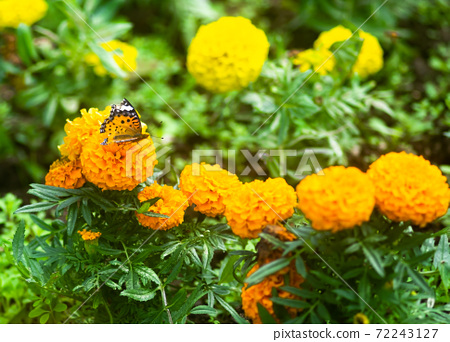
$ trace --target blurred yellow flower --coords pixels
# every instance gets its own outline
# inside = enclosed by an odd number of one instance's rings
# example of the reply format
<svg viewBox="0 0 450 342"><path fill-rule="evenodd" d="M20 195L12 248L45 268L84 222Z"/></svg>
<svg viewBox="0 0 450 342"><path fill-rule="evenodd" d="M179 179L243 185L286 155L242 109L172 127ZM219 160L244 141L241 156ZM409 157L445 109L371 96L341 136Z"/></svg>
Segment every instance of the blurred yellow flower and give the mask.
<svg viewBox="0 0 450 342"><path fill-rule="evenodd" d="M51 186L59 187L67 189L74 189L82 187L86 181L82 173L80 160L70 160L66 158L62 158L55 161L50 167L50 169L45 178L45 184Z"/></svg>
<svg viewBox="0 0 450 342"><path fill-rule="evenodd" d="M314 43L314 49L307 50L298 54L293 63L300 66L300 71L305 71L309 69L315 69L323 63L332 53L330 50L332 45L338 42L343 42L352 36L351 30L340 25L328 31L322 32ZM376 37L360 29L357 34L364 41L357 59L353 67L353 71L357 73L362 77L366 77L379 71L383 66L383 51ZM335 67L336 61L334 55L327 63L318 70L318 73L322 75L329 73Z"/></svg>
<svg viewBox="0 0 450 342"><path fill-rule="evenodd" d="M282 178L268 178L265 182L257 180L242 185L234 190L230 195L225 198L224 203L226 208L225 213L228 223L235 234L244 238L256 238L261 233L265 226L277 223L288 218L293 215L297 201L294 189Z"/></svg>
<svg viewBox="0 0 450 342"><path fill-rule="evenodd" d="M298 207L312 223L312 227L318 230L332 230L333 232L353 227L369 220L375 204L375 189L370 179L365 173L354 167L333 166L323 170L324 175L319 175L315 174L308 176L299 183L297 187L297 192L299 200Z"/></svg>
<svg viewBox="0 0 450 342"><path fill-rule="evenodd" d="M195 210L212 217L224 214L225 210L224 198L234 190L242 185L237 176L221 168L218 164L214 165L206 164L203 162L200 164L195 163L191 165L187 165L183 170L180 176L180 188L189 199L190 204L195 204Z"/></svg>
<svg viewBox="0 0 450 342"><path fill-rule="evenodd" d="M116 40L112 40L101 44L101 47L108 52L115 51L113 57L118 66L123 70L127 72L133 72L137 67L136 61L138 53L137 49L133 46L124 42ZM98 56L94 53L90 53L85 56L86 62L90 65L94 67L94 72L100 76L104 76L108 74L108 72L101 62Z"/></svg>
<svg viewBox="0 0 450 342"><path fill-rule="evenodd" d="M79 231L78 232L81 236L82 239L86 241L89 241L98 239L102 234L103 233L98 232L94 232L88 231L85 229Z"/></svg>
<svg viewBox="0 0 450 342"><path fill-rule="evenodd" d="M96 108L90 108L87 112L85 108L80 111L82 116L77 118L72 121L68 120L64 128L66 135L64 138L64 143L58 147L62 155L67 157L71 160L75 160L79 158L82 150L82 147L86 140L94 134L99 134L101 123L109 116L111 109L109 105L103 110L101 111Z"/></svg>
<svg viewBox="0 0 450 342"><path fill-rule="evenodd" d="M274 314L273 303L270 298L273 298L272 290L273 288L277 289L278 296L281 298L292 299L299 299L298 297L288 292L284 291L278 288L285 286L289 286L299 288L304 279L299 275L298 275L293 266L289 266L273 274L268 276L261 282L248 288L248 284L246 282L241 291L242 307L246 317L250 318L254 324L262 324L257 305L259 303L272 315ZM292 307L286 308L289 314L294 317L300 309L290 308ZM249 276L257 270L259 269L260 265L256 264L249 272L247 276ZM285 275L289 273L289 282L285 285Z"/></svg>
<svg viewBox="0 0 450 342"><path fill-rule="evenodd" d="M135 142L124 143L118 144L114 143L106 145L100 144L104 141L104 137L101 133L93 135L87 139L83 146L80 158L83 172L87 180L103 190L131 190L148 177L153 174L153 168L157 163L155 149L153 145L153 141L149 138ZM132 150L131 157L127 158L127 151ZM137 157L142 158L138 163Z"/></svg>
<svg viewBox="0 0 450 342"><path fill-rule="evenodd" d="M369 324L370 322L368 318L365 314L361 313L357 313L354 317L353 319L353 323L356 324Z"/></svg>
<svg viewBox="0 0 450 342"><path fill-rule="evenodd" d="M382 156L371 165L367 173L372 180L375 187L375 192L376 204L380 211L390 219L394 221L409 221L422 227L446 213L449 206L450 198L450 190L446 178L437 166L431 165L429 161L420 156L418 156L404 152L397 153L392 152Z"/></svg>
<svg viewBox="0 0 450 342"><path fill-rule="evenodd" d="M311 69L315 71L321 75L325 75L332 71L335 66L335 57L329 57L333 55L329 50L325 49L315 50L317 49L308 49L297 54L293 61L294 65L298 65L301 72L304 72ZM324 64L325 60L327 62Z"/></svg>
<svg viewBox="0 0 450 342"><path fill-rule="evenodd" d="M148 211L169 216L169 218L164 218L150 217L143 214L136 214L141 225L156 230L160 229L163 230L168 230L181 224L184 220L184 213L189 205L186 197L182 191L174 189L173 187L165 185L162 186L156 183L148 186L137 195L140 202L144 202L157 197L161 198L153 205L149 209Z"/></svg>
<svg viewBox="0 0 450 342"><path fill-rule="evenodd" d="M21 22L29 26L33 24L43 18L47 12L48 6L47 2L43 0L0 0L0 28L4 27L8 27L17 28Z"/></svg>
<svg viewBox="0 0 450 342"><path fill-rule="evenodd" d="M189 47L187 58L187 68L201 86L213 92L219 93L242 89L257 79L268 54L269 43L264 32L253 25L250 20L242 17L223 17L218 20L207 25L201 26Z"/></svg>

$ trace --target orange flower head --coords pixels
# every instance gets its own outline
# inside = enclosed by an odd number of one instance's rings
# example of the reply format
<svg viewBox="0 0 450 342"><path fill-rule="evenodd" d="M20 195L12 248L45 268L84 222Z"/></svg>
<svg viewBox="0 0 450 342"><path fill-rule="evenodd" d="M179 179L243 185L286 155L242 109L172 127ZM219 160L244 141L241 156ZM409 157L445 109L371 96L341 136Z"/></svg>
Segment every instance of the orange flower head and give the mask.
<svg viewBox="0 0 450 342"><path fill-rule="evenodd" d="M242 306L245 313L246 317L252 319L253 323L258 324L262 323L258 312L258 308L257 304L259 303L272 315L274 314L273 303L270 298L272 297L272 288L278 289L278 296L282 298L293 299L299 299L298 297L288 292L279 289L280 287L289 286L299 288L304 279L296 272L294 267L289 266L267 277L261 282L248 288L248 284L246 282L244 285L241 292ZM293 317L298 313L299 309L291 308L287 308L289 314ZM249 276L260 268L259 264L257 264L249 271L248 276ZM285 285L285 275L289 272L289 283Z"/></svg>
<svg viewBox="0 0 450 342"><path fill-rule="evenodd" d="M103 233L98 232L94 232L88 231L85 229L81 230L77 232L81 235L81 238L85 241L90 241L98 239L102 234Z"/></svg>
<svg viewBox="0 0 450 342"><path fill-rule="evenodd" d="M244 238L256 238L268 224L275 224L292 216L297 202L294 189L282 178L269 178L265 181L257 180L242 185L236 189L225 199L224 203L226 207L225 213L228 223L235 234Z"/></svg>
<svg viewBox="0 0 450 342"><path fill-rule="evenodd" d="M148 186L137 195L140 202L144 202L151 199L158 197L160 198L154 205L150 207L148 211L168 216L170 218L158 218L136 213L138 220L143 226L156 230L168 230L181 224L184 220L184 213L189 205L187 198L182 191L177 190L172 187L165 185L162 186L156 183Z"/></svg>
<svg viewBox="0 0 450 342"><path fill-rule="evenodd" d="M375 192L376 204L379 209L385 216L394 221L410 221L414 224L423 227L437 218L445 214L449 206L450 198L450 190L446 178L439 169L421 156L418 156L404 152L397 153L392 152L382 156L371 165L367 173L372 180L375 186Z"/></svg>
<svg viewBox="0 0 450 342"><path fill-rule="evenodd" d="M180 176L180 188L189 199L189 204L195 204L195 210L200 212L208 216L213 217L224 214L225 210L224 200L233 191L242 185L237 176L221 168L218 164L214 165L206 164L203 162L200 164L195 163L191 165L187 165L183 170Z"/></svg>
<svg viewBox="0 0 450 342"><path fill-rule="evenodd" d="M89 137L99 132L101 124L110 114L111 107L109 106L102 111L100 111L96 108L90 108L87 112L85 108L81 110L82 116L77 118L72 121L68 120L64 128L66 133L66 137L64 137L64 143L58 147L62 155L67 157L71 160L78 159L82 151L82 147Z"/></svg>
<svg viewBox="0 0 450 342"><path fill-rule="evenodd" d="M103 134L97 133L88 138L84 144L80 158L84 174L87 180L103 190L131 190L148 177L152 176L154 167L157 163L155 149L151 138L147 138L136 142L118 143L113 143L105 145L101 144L105 138Z"/></svg>
<svg viewBox="0 0 450 342"><path fill-rule="evenodd" d="M318 230L331 230L334 232L345 229L351 228L364 222L369 220L374 207L375 201L374 194L375 190L370 178L364 173L355 167L333 166L323 170L324 175L315 174L308 176L299 183L297 187L297 192L299 200L298 207L312 223L312 227Z"/></svg>
<svg viewBox="0 0 450 342"><path fill-rule="evenodd" d="M74 189L82 187L86 181L82 173L80 160L68 160L67 158L63 158L55 161L50 167L50 169L45 178L45 183L46 185L58 187L68 189Z"/></svg>

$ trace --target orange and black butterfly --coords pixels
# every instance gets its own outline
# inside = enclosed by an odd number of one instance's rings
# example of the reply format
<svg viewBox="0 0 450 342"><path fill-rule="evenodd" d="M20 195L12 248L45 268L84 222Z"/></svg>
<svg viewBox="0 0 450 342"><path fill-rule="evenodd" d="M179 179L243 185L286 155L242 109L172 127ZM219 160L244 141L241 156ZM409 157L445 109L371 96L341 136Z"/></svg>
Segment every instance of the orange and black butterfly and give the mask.
<svg viewBox="0 0 450 342"><path fill-rule="evenodd" d="M135 109L128 100L124 98L122 102L118 105L112 104L111 109L110 116L105 119L100 128L100 133L104 133L108 135L101 144L103 145L107 145L111 143L122 143L141 140L146 138L150 135L147 133L142 133L142 126L140 118Z"/></svg>

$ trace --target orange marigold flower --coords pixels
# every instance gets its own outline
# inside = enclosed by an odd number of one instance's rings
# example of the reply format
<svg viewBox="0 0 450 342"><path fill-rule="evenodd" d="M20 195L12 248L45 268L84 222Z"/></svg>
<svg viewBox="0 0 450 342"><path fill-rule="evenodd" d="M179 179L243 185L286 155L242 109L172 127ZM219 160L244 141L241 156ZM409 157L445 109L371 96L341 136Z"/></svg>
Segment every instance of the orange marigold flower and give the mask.
<svg viewBox="0 0 450 342"><path fill-rule="evenodd" d="M312 227L318 230L331 230L334 232L345 229L351 228L364 222L369 220L375 204L375 200L374 196L375 190L373 184L367 175L355 167L333 166L323 170L324 175L315 174L308 176L299 183L297 187L297 192L299 200L298 207L312 223Z"/></svg>
<svg viewBox="0 0 450 342"><path fill-rule="evenodd" d="M275 224L292 216L297 202L294 189L282 178L270 178L265 181L257 180L242 185L234 190L232 194L225 198L224 203L226 207L225 213L228 223L235 234L244 238L256 238L261 231L269 224Z"/></svg>
<svg viewBox="0 0 450 342"><path fill-rule="evenodd" d="M86 181L82 173L80 160L73 160L71 161L66 158L62 158L55 161L50 167L50 169L45 178L45 184L51 186L69 189L74 189L82 187Z"/></svg>
<svg viewBox="0 0 450 342"><path fill-rule="evenodd" d="M371 165L367 173L372 180L375 186L376 205L383 214L393 221L410 221L414 224L424 227L428 223L445 214L448 208L450 199L450 190L446 178L442 173L437 166L431 165L429 161L420 156L418 156L404 152L397 153L392 152L382 156Z"/></svg>
<svg viewBox="0 0 450 342"><path fill-rule="evenodd" d="M94 184L103 190L131 190L148 177L152 176L154 167L157 163L155 149L153 145L153 141L149 138L135 142L123 143L119 144L113 143L106 145L100 144L104 139L103 135L99 133L92 136L85 141L80 158L83 169L83 173L88 181Z"/></svg>
<svg viewBox="0 0 450 342"><path fill-rule="evenodd" d="M289 282L286 286L290 286L299 288L304 279L296 272L294 267L289 266L267 277L261 282L248 288L248 283L244 284L241 295L242 301L242 306L245 313L246 317L252 319L253 323L258 324L262 323L259 316L257 303L260 303L270 314L274 315L273 303L270 298L272 297L272 288L278 289L278 297L292 299L299 299L298 297L288 292L279 289L279 288L285 286L285 274L289 273ZM287 308L289 314L294 318L299 310L294 308ZM257 264L249 271L248 276L258 270L260 266Z"/></svg>
<svg viewBox="0 0 450 342"><path fill-rule="evenodd" d="M225 210L224 200L232 190L239 188L242 184L239 180L237 176L221 168L218 164L214 165L206 164L203 162L200 164L195 163L191 165L187 165L183 170L180 176L180 188L189 199L190 204L195 204L195 210L212 217L224 214Z"/></svg>
<svg viewBox="0 0 450 342"><path fill-rule="evenodd" d="M62 155L67 157L71 160L78 159L81 153L83 145L89 137L99 132L101 124L110 114L111 107L107 106L103 111L100 111L96 108L90 108L87 112L85 108L81 110L82 116L77 118L72 121L68 120L64 128L67 135L64 138L64 143L58 147Z"/></svg>
<svg viewBox="0 0 450 342"><path fill-rule="evenodd" d="M98 239L102 234L101 232L94 232L88 231L85 229L79 231L78 232L81 236L82 239L86 241L89 241Z"/></svg>
<svg viewBox="0 0 450 342"><path fill-rule="evenodd" d="M184 213L189 205L187 198L182 191L177 190L172 187L165 185L162 186L156 183L148 186L137 195L140 202L144 202L157 197L161 198L154 205L150 207L148 211L169 216L169 218L162 218L152 217L136 213L138 220L143 226L156 230L160 229L163 230L168 230L181 224L184 220Z"/></svg>

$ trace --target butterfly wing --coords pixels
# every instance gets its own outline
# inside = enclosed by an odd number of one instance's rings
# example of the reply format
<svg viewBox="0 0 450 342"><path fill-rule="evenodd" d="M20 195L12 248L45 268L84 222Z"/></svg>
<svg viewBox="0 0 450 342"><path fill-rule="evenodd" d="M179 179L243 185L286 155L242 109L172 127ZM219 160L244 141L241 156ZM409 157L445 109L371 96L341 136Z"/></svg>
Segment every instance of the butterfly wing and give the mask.
<svg viewBox="0 0 450 342"><path fill-rule="evenodd" d="M131 104L127 99L123 99L120 105L112 105L111 108L110 116L104 120L100 129L100 133L104 133L108 136L102 144L105 145L114 142L118 143L122 142L138 140L148 136L148 134L142 134L142 126L139 115Z"/></svg>

